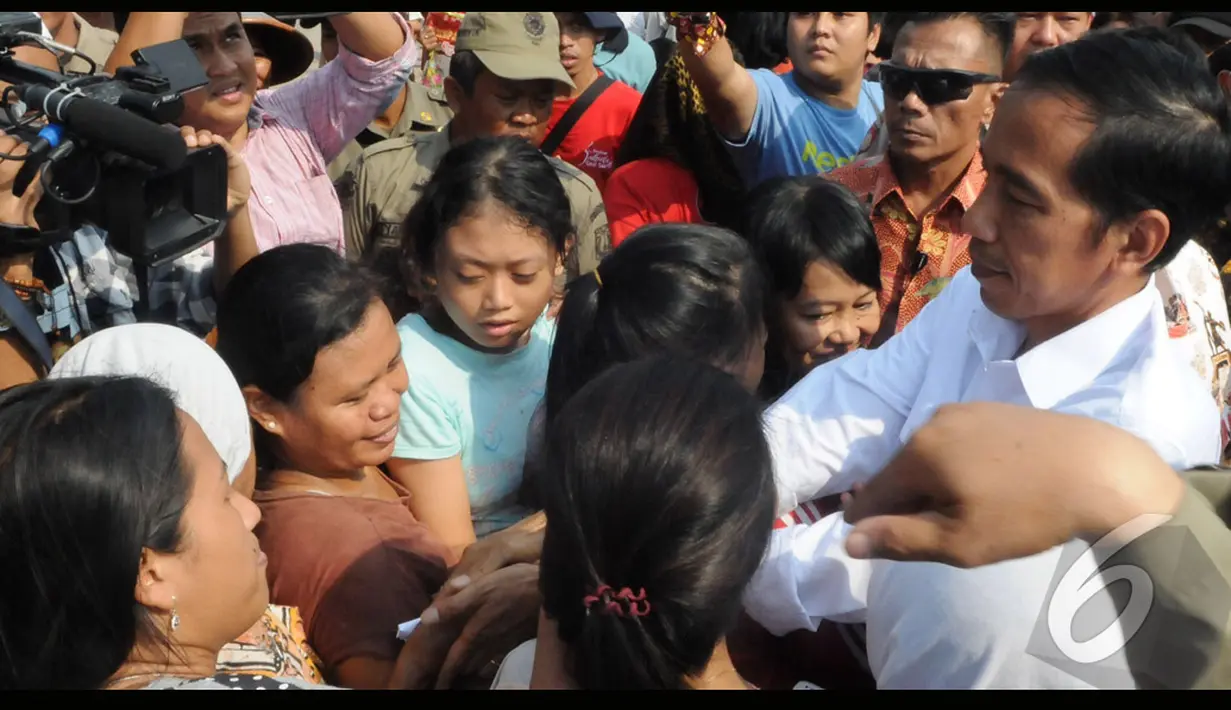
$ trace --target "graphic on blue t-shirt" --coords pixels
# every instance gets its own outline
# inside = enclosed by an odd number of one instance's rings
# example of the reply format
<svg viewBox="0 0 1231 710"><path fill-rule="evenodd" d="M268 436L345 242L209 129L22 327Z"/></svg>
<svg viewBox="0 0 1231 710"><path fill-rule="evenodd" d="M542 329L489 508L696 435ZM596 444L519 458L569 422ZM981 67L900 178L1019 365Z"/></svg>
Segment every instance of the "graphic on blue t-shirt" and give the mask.
<svg viewBox="0 0 1231 710"><path fill-rule="evenodd" d="M805 94L796 81L794 72L779 76L766 68L749 71L758 90L758 104L748 136L740 143L728 143L732 155L745 181L750 188L770 178L825 173L851 162L883 108L883 94L879 84L864 80L857 108L849 110L836 109Z"/></svg>

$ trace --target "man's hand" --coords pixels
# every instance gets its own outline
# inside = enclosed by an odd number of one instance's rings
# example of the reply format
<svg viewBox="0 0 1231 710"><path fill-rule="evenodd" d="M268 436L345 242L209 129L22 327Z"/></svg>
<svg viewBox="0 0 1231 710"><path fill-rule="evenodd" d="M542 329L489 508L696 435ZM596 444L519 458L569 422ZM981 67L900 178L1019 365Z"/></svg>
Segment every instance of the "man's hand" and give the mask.
<svg viewBox="0 0 1231 710"><path fill-rule="evenodd" d="M1002 404L970 403L941 407L874 479L844 498L846 521L855 525L845 545L851 557L940 562L959 567L972 567L1036 554L1080 536L1099 536L1144 513L1172 513L1183 495L1183 482L1145 443L1119 429L1091 419Z"/></svg>
<svg viewBox="0 0 1231 710"><path fill-rule="evenodd" d="M251 191L251 182L249 170L245 162L238 152L231 147L227 140L206 130L198 130L185 126L180 129L188 149L203 148L213 145L220 145L227 154L227 195L226 206L229 214L247 204Z"/></svg>
<svg viewBox="0 0 1231 710"><path fill-rule="evenodd" d="M458 564L451 570L449 582L456 582L464 577L467 581L478 579L511 565L523 563L537 564L541 555L543 536L543 530L529 532L516 528L508 528L479 540L467 548Z"/></svg>
<svg viewBox="0 0 1231 710"><path fill-rule="evenodd" d="M440 45L438 38L433 28L425 22L422 27L419 37L419 41L424 54L432 52L438 49Z"/></svg>
<svg viewBox="0 0 1231 710"><path fill-rule="evenodd" d="M455 679L469 677L489 669L494 673L496 661L533 636L538 627L538 613L542 601L538 589L538 565L519 564L506 567L472 581L459 577L446 584L421 617L420 625L405 642L426 654L420 661L405 663L417 679L436 673L436 689L450 689ZM403 671L403 661L399 660L399 672Z"/></svg>

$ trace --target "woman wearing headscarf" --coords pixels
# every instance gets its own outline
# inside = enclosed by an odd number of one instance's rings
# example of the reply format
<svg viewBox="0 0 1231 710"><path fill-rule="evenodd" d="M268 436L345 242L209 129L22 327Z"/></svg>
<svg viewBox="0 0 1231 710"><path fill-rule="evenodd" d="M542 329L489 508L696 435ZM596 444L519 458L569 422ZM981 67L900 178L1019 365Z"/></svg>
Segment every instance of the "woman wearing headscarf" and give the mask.
<svg viewBox="0 0 1231 710"><path fill-rule="evenodd" d="M142 323L117 326L90 336L66 352L49 374L49 379L95 376L138 376L155 382L173 394L177 407L194 418L221 457L234 490L249 498L254 488L256 463L246 405L239 387L226 364L206 343L180 328L161 324ZM270 604L265 614L250 630L224 647L218 659L218 671L297 678L314 683L322 682L315 654L308 645L298 608Z"/></svg>

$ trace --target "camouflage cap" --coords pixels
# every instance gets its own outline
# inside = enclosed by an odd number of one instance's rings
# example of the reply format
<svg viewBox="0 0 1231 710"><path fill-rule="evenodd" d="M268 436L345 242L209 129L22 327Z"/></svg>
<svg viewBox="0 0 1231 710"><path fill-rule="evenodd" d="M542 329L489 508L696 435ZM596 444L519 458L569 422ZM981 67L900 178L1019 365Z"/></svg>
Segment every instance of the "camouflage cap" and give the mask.
<svg viewBox="0 0 1231 710"><path fill-rule="evenodd" d="M473 52L488 70L502 78L512 80L527 80L548 79L562 83L571 90L575 86L561 63L559 53L560 34L558 23L553 13L528 12L518 13L484 12L467 12L458 33L454 50Z"/></svg>

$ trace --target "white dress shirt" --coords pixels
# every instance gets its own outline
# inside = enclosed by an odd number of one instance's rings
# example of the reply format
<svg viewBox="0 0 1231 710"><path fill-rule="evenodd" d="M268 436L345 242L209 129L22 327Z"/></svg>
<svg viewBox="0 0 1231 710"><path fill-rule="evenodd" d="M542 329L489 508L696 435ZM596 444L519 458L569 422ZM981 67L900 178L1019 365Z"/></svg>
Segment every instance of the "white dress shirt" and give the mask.
<svg viewBox="0 0 1231 710"><path fill-rule="evenodd" d="M818 497L844 491L873 477L940 405L968 401L997 401L1092 417L1122 427L1148 442L1168 463L1180 469L1219 460L1219 416L1207 387L1170 344L1161 299L1153 283L1100 315L1014 358L1026 338L1023 326L992 314L982 303L979 284L967 268L901 332L876 350L855 352L814 370L766 413L767 432L774 455L780 514ZM816 627L821 618L851 622L866 620L869 663L880 688L1083 688L1091 685L1027 653L1027 644L1066 545L1026 558L966 571L938 564L853 561L842 549L849 528L838 513L814 524L775 531L767 558L748 589L745 602L750 615L775 634ZM1098 594L1089 602L1114 619L1110 597Z"/></svg>

